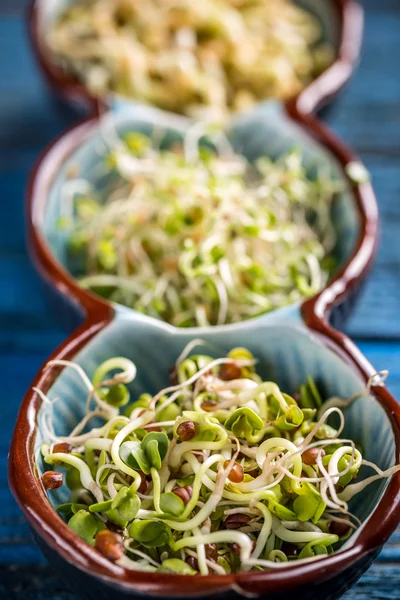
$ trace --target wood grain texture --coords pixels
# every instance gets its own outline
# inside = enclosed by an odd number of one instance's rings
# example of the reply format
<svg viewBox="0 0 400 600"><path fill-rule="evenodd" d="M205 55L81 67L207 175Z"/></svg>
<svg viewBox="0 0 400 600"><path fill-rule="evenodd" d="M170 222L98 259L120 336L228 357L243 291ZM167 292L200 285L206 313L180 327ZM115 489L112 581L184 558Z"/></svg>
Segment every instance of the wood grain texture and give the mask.
<svg viewBox="0 0 400 600"><path fill-rule="evenodd" d="M0 397L0 498L2 509L0 520L0 599L15 600L75 600L46 565L32 540L25 521L13 500L6 481L7 452L12 428L20 402L36 371L65 335L49 312L38 277L29 262L25 242L23 201L28 174L39 153L49 141L74 122L75 117L62 109L47 92L31 55L21 12L24 0L0 0L0 196L2 204L0 227L0 368L2 386ZM366 24L364 51L359 70L346 91L326 118L330 126L360 154L371 172L381 212L381 245L376 265L357 309L347 329L376 368L390 369L389 388L400 399L400 247L398 242L400 235L400 0L365 0ZM345 600L400 600L400 531L391 538L374 565L354 589L345 596Z"/></svg>

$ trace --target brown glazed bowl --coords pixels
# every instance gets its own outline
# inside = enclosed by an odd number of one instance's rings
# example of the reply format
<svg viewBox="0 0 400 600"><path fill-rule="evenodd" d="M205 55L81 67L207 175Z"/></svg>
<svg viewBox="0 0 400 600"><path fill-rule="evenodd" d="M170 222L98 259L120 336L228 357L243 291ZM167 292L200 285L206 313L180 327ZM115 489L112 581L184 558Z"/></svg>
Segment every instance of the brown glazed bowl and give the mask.
<svg viewBox="0 0 400 600"><path fill-rule="evenodd" d="M350 77L358 60L362 42L363 20L363 13L360 3L356 0L298 0L301 5L315 13L321 19L326 39L334 46L336 57L334 63L310 85L297 96L302 98L302 107L306 108L308 112L313 111L332 100L343 87ZM39 65L46 81L57 97L69 105L92 112L97 112L108 103L107 98L94 96L86 89L80 81L65 72L55 63L46 47L43 32L54 19L63 3L52 0L31 0L28 11L28 24L31 41ZM69 4L68 0L63 4Z"/></svg>
<svg viewBox="0 0 400 600"><path fill-rule="evenodd" d="M62 521L51 504L63 501L62 497L48 499L41 483L42 465L36 459L42 436L37 424L44 408L38 394L29 390L20 409L11 447L9 462L9 477L11 488L32 529L38 545L65 582L78 596L86 600L165 598L263 598L271 600L288 600L294 596L307 600L333 600L338 598L354 584L368 567L399 522L400 514L400 472L393 476L389 483L362 495L361 505L351 509L366 523L352 545L313 563L295 564L267 572L192 577L157 573L144 573L129 571L110 562L82 540ZM241 324L216 332L207 331L202 337L227 349L240 344L247 346L260 360L260 365L268 364L278 383L294 390L308 372L332 395L347 396L362 389L374 370L351 342L341 334L333 330L316 313L316 306L324 300L321 296L303 305L303 322L295 315L285 315L284 321L269 320L262 323ZM168 368L193 335L188 331L175 329L165 324L132 312L115 318L99 306L84 326L78 330L52 355L53 359L74 359L90 376L98 362L118 354L129 357L137 363L139 380L132 391L137 395L145 390L153 392L166 384ZM400 406L383 385L371 387L373 396L364 396L355 402L346 414L346 421L351 427L344 434L358 441L367 441L365 456L384 469L400 461ZM64 399L54 426L61 434L66 433L64 418L71 428L70 414L77 415L87 395L77 390L72 370L43 367L32 384L51 397Z"/></svg>

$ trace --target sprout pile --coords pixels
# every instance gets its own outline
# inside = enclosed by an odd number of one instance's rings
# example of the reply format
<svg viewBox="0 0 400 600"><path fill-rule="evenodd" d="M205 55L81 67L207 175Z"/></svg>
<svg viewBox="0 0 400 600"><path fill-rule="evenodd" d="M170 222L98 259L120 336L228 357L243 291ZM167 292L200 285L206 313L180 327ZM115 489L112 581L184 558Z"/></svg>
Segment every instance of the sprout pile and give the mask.
<svg viewBox="0 0 400 600"><path fill-rule="evenodd" d="M263 156L251 163L234 151L222 131L210 125L197 123L188 129L182 141L164 149L162 140L132 131L118 134L105 123L103 137L109 149L103 164L97 165L111 182L106 190L75 174L65 184L60 225L67 228L69 268L81 281L82 285L109 299L179 327L219 325L242 321L312 296L323 288L335 266L334 253L336 238L331 209L342 184L321 166L312 174L303 166L301 150L293 149L276 160Z"/></svg>
<svg viewBox="0 0 400 600"><path fill-rule="evenodd" d="M330 554L361 524L349 510L348 502L372 482L395 473L400 467L396 466L384 471L362 458L362 451L353 440L342 438L344 415L340 408L352 402L358 395L348 399L332 398L324 402L311 376L290 396L271 381L263 381L256 371L256 361L246 348L234 348L224 357L215 359L205 354L194 354L194 348L202 341L194 340L185 349L170 372L170 385L154 395L146 393L133 397L126 386L136 377L136 366L129 360L118 357L107 360L98 367L91 381L77 363L59 360L48 364L73 367L87 389L86 414L69 435L60 437L54 430L52 420L54 400L50 401L40 389L36 390L44 402L40 427L45 441L41 446L41 456L48 467L62 470L44 472L42 479L45 489L53 490L66 484L71 492L69 501L57 507L58 513L79 536L110 560L125 568L142 571L201 575L263 570L281 567L292 561L314 560ZM364 480L357 479L361 465L365 465L375 473ZM88 426L94 417L98 421L93 428Z"/></svg>
<svg viewBox="0 0 400 600"><path fill-rule="evenodd" d="M198 118L219 117L233 110L242 110L265 98L287 98L295 95L331 64L333 57L333 48L322 40L322 27L318 19L290 0L203 0L197 3L190 0L145 0L90 0L71 3L52 26L45 33L45 42L53 59L59 66L82 82L92 94L101 95L113 92L175 112L182 113Z"/></svg>

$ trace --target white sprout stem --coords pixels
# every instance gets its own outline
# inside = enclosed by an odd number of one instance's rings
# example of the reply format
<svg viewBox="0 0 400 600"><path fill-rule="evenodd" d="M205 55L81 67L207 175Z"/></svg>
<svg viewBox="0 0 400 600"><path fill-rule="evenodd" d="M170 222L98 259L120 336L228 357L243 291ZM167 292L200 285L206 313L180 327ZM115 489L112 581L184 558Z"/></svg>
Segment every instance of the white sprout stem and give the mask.
<svg viewBox="0 0 400 600"><path fill-rule="evenodd" d="M118 414L118 409L112 407L100 398L94 386L87 375L80 365L76 363L70 361L58 359L56 360L52 360L47 363L46 367L59 366L63 366L70 367L78 373L89 392L92 393L95 400L98 405L102 410L103 413L107 418L111 418L117 414Z"/></svg>
<svg viewBox="0 0 400 600"><path fill-rule="evenodd" d="M196 549L197 551L197 557L199 569L201 575L208 575L209 573L207 562L205 549L205 545L203 543L198 545ZM201 536L203 534L198 527L194 527L192 531L193 535Z"/></svg>
<svg viewBox="0 0 400 600"><path fill-rule="evenodd" d="M272 382L264 382L249 391L242 392L238 395L238 399L242 402L246 402L258 396L259 394L264 393L268 395L273 395L279 403L281 409L285 412L287 411L289 407L278 386L278 385Z"/></svg>
<svg viewBox="0 0 400 600"><path fill-rule="evenodd" d="M98 410L94 410L89 412L83 417L83 418L75 427L70 433L69 436L71 438L75 437L81 433L81 432L85 427L90 419L97 416L101 416L103 414L102 411Z"/></svg>
<svg viewBox="0 0 400 600"><path fill-rule="evenodd" d="M321 454L319 454L316 459L316 463L320 471L325 478L325 481L321 482L320 487L320 493L323 500L326 505L330 507L335 509L347 511L348 509L347 504L339 499L336 493L333 480L324 466L322 462ZM326 492L327 492L328 487L330 492L333 502L329 499Z"/></svg>
<svg viewBox="0 0 400 600"><path fill-rule="evenodd" d="M359 451L355 447L349 446L343 446L336 450L331 457L328 466L328 473L331 478L333 483L336 484L339 480L339 476L338 474L339 468L338 464L341 458L345 455L351 453L351 459L349 469L358 469L361 465L362 457Z"/></svg>
<svg viewBox="0 0 400 600"><path fill-rule="evenodd" d="M142 558L147 561L150 565L152 565L157 568L161 566L159 562L156 561L147 555L146 553L139 550L135 548L131 548L130 545L131 544L133 540L129 539L124 542L124 544L125 548L131 553Z"/></svg>
<svg viewBox="0 0 400 600"><path fill-rule="evenodd" d="M114 482L116 475L116 473L111 473L107 479L107 490L110 497L110 499L114 499L117 495L117 491L115 487Z"/></svg>
<svg viewBox="0 0 400 600"><path fill-rule="evenodd" d="M212 361L199 370L194 375L184 382L180 384L174 386L170 386L163 389L159 392L153 397L153 402L154 404L163 396L171 392L175 392L184 388L190 386L194 383L203 375L208 371L212 369L216 366L223 364L237 364L241 366L251 366L254 361L245 360L239 359L223 358L219 358Z"/></svg>
<svg viewBox="0 0 400 600"><path fill-rule="evenodd" d="M121 567L136 571L147 572L154 572L158 569L148 562L142 563L138 561L134 561L124 554L115 563Z"/></svg>
<svg viewBox="0 0 400 600"><path fill-rule="evenodd" d="M272 529L272 517L271 513L267 507L263 504L261 502L257 502L253 507L260 511L263 516L264 520L261 530L258 536L255 548L251 554L251 558L254 559L258 558L262 552L271 533Z"/></svg>
<svg viewBox="0 0 400 600"><path fill-rule="evenodd" d="M296 544L303 543L307 543L312 541L321 539L325 538L327 534L323 532L301 531L295 531L285 528L277 518L273 516L272 523L272 529L274 534L280 539L285 542L296 543Z"/></svg>
<svg viewBox="0 0 400 600"><path fill-rule="evenodd" d="M153 485L153 501L154 507L157 513L162 513L160 506L161 485L160 480L160 476L157 470L153 467L151 470L151 474Z"/></svg>
<svg viewBox="0 0 400 600"><path fill-rule="evenodd" d="M302 460L300 454L296 453L298 449L293 442L291 442L282 438L271 438L264 441L259 447L256 454L256 462L262 470L265 459L266 460L268 452L274 449L285 449L294 454L289 454L283 457L288 461L293 464L294 474L300 477L302 469Z"/></svg>
<svg viewBox="0 0 400 600"><path fill-rule="evenodd" d="M103 502L103 494L101 488L96 483L87 464L81 459L70 454L62 453L53 453L44 457L45 462L49 464L65 463L75 468L79 471L82 486L93 494L98 502Z"/></svg>
<svg viewBox="0 0 400 600"><path fill-rule="evenodd" d="M137 372L136 365L129 359L121 357L114 357L103 362L95 372L93 380L93 386L96 387L106 383L122 383L126 384L131 382L135 379ZM121 369L121 371L114 375L109 381L105 382L103 380L106 374L115 369Z"/></svg>
<svg viewBox="0 0 400 600"><path fill-rule="evenodd" d="M192 454L188 453L185 457L193 468L198 468L192 485L192 496L185 508L182 518L185 519L190 515L196 505L197 500L199 496L203 478L210 467L217 462L223 463L225 461L225 457L221 454L215 454L206 459L201 465Z"/></svg>
<svg viewBox="0 0 400 600"><path fill-rule="evenodd" d="M194 547L200 544L225 543L237 543L240 547L240 558L243 564L250 558L252 547L252 542L249 536L239 531L226 530L224 531L219 531L208 534L202 534L198 536L186 537L172 544L173 549L176 551L186 547Z"/></svg>
<svg viewBox="0 0 400 600"><path fill-rule="evenodd" d="M339 497L342 501L347 502L352 498L359 493L369 485L374 482L380 479L384 478L388 478L392 476L396 473L400 471L400 465L396 465L379 474L375 475L356 483L348 485L339 495Z"/></svg>
<svg viewBox="0 0 400 600"><path fill-rule="evenodd" d="M343 412L339 409L335 407L331 407L331 408L324 412L324 413L309 433L304 439L302 443L300 444L299 449L303 449L308 446L315 435L320 428L326 421L329 417L331 415L335 413L339 415L340 421L340 425L337 431L337 437L339 437L344 428L345 422Z"/></svg>
<svg viewBox="0 0 400 600"><path fill-rule="evenodd" d="M110 463L106 463L97 469L96 476L96 483L99 487L101 486L100 481L101 476L104 471L108 469L111 470L116 470L114 471L120 470L116 466Z"/></svg>
<svg viewBox="0 0 400 600"><path fill-rule="evenodd" d="M169 463L172 468L176 468L180 465L183 455L193 450L201 449L210 450L221 450L226 444L228 440L228 435L226 431L220 426L219 436L220 434L220 439L216 441L210 442L212 441L207 442L201 441L193 442L187 441L175 446L170 455L169 459Z"/></svg>
<svg viewBox="0 0 400 600"><path fill-rule="evenodd" d="M186 530L201 526L204 521L212 514L217 507L222 497L226 474L224 470L220 470L217 476L217 480L213 491L207 501L197 514L192 518L183 522L167 520L164 522L177 531L186 531Z"/></svg>
<svg viewBox="0 0 400 600"><path fill-rule="evenodd" d="M86 449L93 450L103 450L107 452L110 452L112 444L112 440L107 438L90 438L90 439L86 441L84 445Z"/></svg>
<svg viewBox="0 0 400 600"><path fill-rule="evenodd" d="M181 353L176 360L175 363L177 366L186 359L195 347L200 346L207 346L207 341L203 339L199 338L196 338L189 342Z"/></svg>
<svg viewBox="0 0 400 600"><path fill-rule="evenodd" d="M318 418L320 418L329 408L333 407L344 408L349 406L356 400L366 394L367 396L370 392L372 386L382 386L387 378L389 373L388 370L382 370L377 372L370 377L369 378L364 390L356 393L347 399L345 399L338 397L333 397L324 402L320 408L318 412Z"/></svg>
<svg viewBox="0 0 400 600"><path fill-rule="evenodd" d="M264 567L268 569L286 569L290 563L286 562L277 562L270 560L261 559L249 559L244 561L242 564L252 566L250 567L257 566ZM325 555L316 555L314 556L296 560L296 565L306 564L310 562L314 562L321 559L325 558Z"/></svg>

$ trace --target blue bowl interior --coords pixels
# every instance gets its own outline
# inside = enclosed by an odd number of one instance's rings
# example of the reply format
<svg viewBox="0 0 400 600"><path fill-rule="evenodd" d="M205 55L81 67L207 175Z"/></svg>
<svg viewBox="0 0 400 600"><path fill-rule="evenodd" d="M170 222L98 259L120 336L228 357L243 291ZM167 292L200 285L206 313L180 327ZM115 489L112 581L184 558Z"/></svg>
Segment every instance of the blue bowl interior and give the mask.
<svg viewBox="0 0 400 600"><path fill-rule="evenodd" d="M262 325L240 326L230 330L225 329L217 334L209 329L202 338L214 346L204 350L217 357L236 346L247 346L259 361L258 370L263 377L277 382L285 392L292 393L304 382L307 374L314 378L324 398L335 396L346 398L364 389L365 384L346 363L294 320L288 312L284 321L265 320ZM102 361L115 356L126 356L135 362L138 371L137 376L131 386L131 398L135 399L143 392L155 393L169 384L168 371L184 347L192 338L190 332L183 330L174 330L169 326L142 316L136 318L126 310L90 342L74 359L90 377ZM392 427L385 411L373 396L363 395L345 410L346 426L343 437L350 438L362 446L363 457L374 462L383 470L395 464L395 443ZM58 435L67 435L84 414L87 393L76 372L69 367L61 372L48 394L51 399L60 398L54 408L54 420L55 430ZM371 485L351 502L350 509L363 521L371 514L386 488L387 480L381 480ZM68 490L63 487L50 494L50 500L54 507L67 499ZM37 436L37 447L43 440L39 426ZM363 468L360 477L372 475L371 471ZM39 461L39 474L43 471L43 464ZM43 407L39 415L39 423L43 412Z"/></svg>
<svg viewBox="0 0 400 600"><path fill-rule="evenodd" d="M294 3L299 5L313 14L318 18L322 26L322 39L331 45L338 54L341 35L341 27L338 15L333 0L294 0ZM39 31L43 32L51 26L65 11L69 5L83 2L86 0L59 0L56 2L53 0L41 0L41 19L39 25Z"/></svg>
<svg viewBox="0 0 400 600"><path fill-rule="evenodd" d="M280 104L273 102L267 102L260 105L255 110L235 118L228 133L235 150L247 157L251 161L266 154L274 159L296 146L301 149L304 164L312 177L317 170L328 174L340 181L342 190L334 203L331 216L337 235L337 242L334 253L339 269L343 267L354 251L360 234L360 216L355 203L355 199L343 174L342 169L335 157L327 151L300 127L288 118ZM114 180L113 176L105 174L104 159L107 150L104 140L104 132L117 131L119 135L127 131L139 131L150 135L156 130L165 132L164 146L181 138L192 122L186 118L168 114L142 105L134 105L116 101L113 106L113 111L107 117L65 161L55 177L49 191L42 220L39 224L42 233L58 261L69 271L67 245L69 233L68 229L61 230L56 224L60 216L74 217L71 201L67 201L65 193L65 184L72 169L76 171L93 185L94 189L103 191L104 196Z"/></svg>

